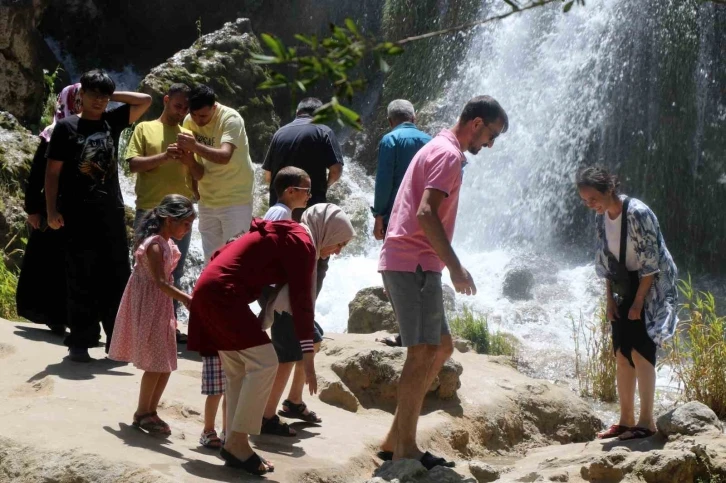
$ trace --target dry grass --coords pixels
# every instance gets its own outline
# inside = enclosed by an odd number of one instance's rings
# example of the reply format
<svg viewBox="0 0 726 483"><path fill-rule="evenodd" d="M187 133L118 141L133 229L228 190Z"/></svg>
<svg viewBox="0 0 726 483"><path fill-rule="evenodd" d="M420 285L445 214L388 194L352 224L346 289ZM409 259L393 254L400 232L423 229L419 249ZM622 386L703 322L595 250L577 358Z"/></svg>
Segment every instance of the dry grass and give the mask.
<svg viewBox="0 0 726 483"><path fill-rule="evenodd" d="M616 360L613 353L610 324L606 316L605 306L603 301L593 321L585 321L581 313L577 321L571 315L571 319L575 349L575 373L578 381L580 396L589 397L605 402L613 402L617 400L616 379Z"/></svg>

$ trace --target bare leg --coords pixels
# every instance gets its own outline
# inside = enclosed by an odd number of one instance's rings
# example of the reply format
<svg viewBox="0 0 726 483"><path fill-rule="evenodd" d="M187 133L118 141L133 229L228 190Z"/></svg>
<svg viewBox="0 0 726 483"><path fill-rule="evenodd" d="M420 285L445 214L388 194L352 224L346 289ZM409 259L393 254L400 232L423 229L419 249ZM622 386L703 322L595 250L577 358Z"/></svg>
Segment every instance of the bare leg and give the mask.
<svg viewBox="0 0 726 483"><path fill-rule="evenodd" d="M268 399L264 414L264 419L269 419L276 415L276 410L286 386L291 373L296 364L295 362L289 362L287 363L280 363L278 366L277 372L270 395Z"/></svg>
<svg viewBox="0 0 726 483"><path fill-rule="evenodd" d="M398 404L396 418L397 441L394 451L394 460L405 459L420 459L423 454L418 448L416 442L417 425L424 397L428 388L426 378L422 378L420 374L428 374L435 357L438 346L422 344L408 348L407 356L399 382L398 393Z"/></svg>
<svg viewBox="0 0 726 483"><path fill-rule="evenodd" d="M138 404L136 412L137 416L145 415L153 411L151 408L155 389L161 373L148 372L144 372L141 380Z"/></svg>
<svg viewBox="0 0 726 483"><path fill-rule="evenodd" d="M208 395L205 402L204 415L204 425L203 432L211 431L215 429L215 423L218 409L220 401L224 395L219 395Z"/></svg>
<svg viewBox="0 0 726 483"><path fill-rule="evenodd" d="M636 380L636 371L630 364L625 356L624 357L619 350L616 355L616 377L620 408L620 420L619 425L629 427L633 426L635 422L634 409L634 403ZM631 355L635 356L635 351L631 351Z"/></svg>
<svg viewBox="0 0 726 483"><path fill-rule="evenodd" d="M449 359L454 349L452 337L449 335L442 335L441 339L441 343L437 348L433 362L427 374L426 391L430 388L445 362ZM386 451L394 451L397 440L398 408L397 408L392 425L384 441L381 445L381 450Z"/></svg>
<svg viewBox="0 0 726 483"><path fill-rule="evenodd" d="M638 353L633 349L632 354L637 379L637 383L640 401L640 414L636 426L649 429L655 432L656 426L653 415L654 398L656 378L656 374L655 367Z"/></svg>
<svg viewBox="0 0 726 483"><path fill-rule="evenodd" d="M149 408L151 412L156 411L161 398L169 380L171 373L158 373L158 379L152 396L151 403Z"/></svg>
<svg viewBox="0 0 726 483"><path fill-rule="evenodd" d="M305 382L305 377L304 366L301 360L295 363L295 367L293 375L293 379L287 399L295 404L301 404L303 401L303 394ZM320 342L314 344L314 349L316 353L320 351ZM309 413L307 407L303 414L308 415ZM285 409L284 404L282 409Z"/></svg>

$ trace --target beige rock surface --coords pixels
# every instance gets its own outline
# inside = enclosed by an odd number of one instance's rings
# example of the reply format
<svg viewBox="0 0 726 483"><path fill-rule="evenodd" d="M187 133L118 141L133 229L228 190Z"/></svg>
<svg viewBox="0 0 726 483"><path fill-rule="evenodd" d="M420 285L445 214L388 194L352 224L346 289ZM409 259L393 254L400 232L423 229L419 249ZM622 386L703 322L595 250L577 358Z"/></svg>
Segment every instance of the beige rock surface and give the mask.
<svg viewBox="0 0 726 483"><path fill-rule="evenodd" d="M173 435L168 439L156 439L140 432L130 425L136 402L141 371L103 359L103 348L91 349L91 355L99 360L88 365L67 361L65 347L41 325L0 321L0 481L125 482L261 481L226 468L214 452L198 447L204 397L199 393L201 364L196 354L180 351L179 370L172 374L159 414L171 424ZM531 380L508 366L491 362L486 356L456 353L455 359L463 368L458 397L450 400L427 399L419 428L419 442L422 447L450 459L481 459L493 464L490 450L517 451L533 446L540 446L552 440L588 440L600 424L586 405L569 392L548 383ZM253 444L260 453L275 463L277 470L266 479L272 482L361 482L370 479L381 462L375 458L376 444L390 426L391 412L359 406L355 412L327 404L315 397L306 396L306 401L325 421L320 427L294 423L298 438L255 437ZM374 341L376 335L326 334L325 349L316 360L321 376L334 383L331 365L358 350L384 347ZM472 477L463 461L457 468L464 480Z"/></svg>

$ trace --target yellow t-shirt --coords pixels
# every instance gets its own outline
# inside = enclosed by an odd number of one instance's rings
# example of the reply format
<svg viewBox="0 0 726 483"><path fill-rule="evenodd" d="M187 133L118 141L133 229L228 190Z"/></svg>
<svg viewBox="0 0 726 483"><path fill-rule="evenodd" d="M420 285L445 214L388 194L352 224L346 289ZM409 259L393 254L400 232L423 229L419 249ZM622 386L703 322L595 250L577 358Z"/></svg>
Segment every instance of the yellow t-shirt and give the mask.
<svg viewBox="0 0 726 483"><path fill-rule="evenodd" d="M254 173L249 153L249 147L243 120L240 114L233 109L217 103L215 111L209 123L202 127L198 126L188 114L182 126L192 131L197 141L208 146L218 149L224 143L230 143L236 147L229 163L225 165L214 163L198 156L197 160L204 166L204 176L198 183L198 187L201 205L211 208L222 208L231 206L251 204L254 179Z"/></svg>
<svg viewBox="0 0 726 483"><path fill-rule="evenodd" d="M176 160L170 160L151 170L138 173L135 188L137 209L150 210L157 206L164 196L171 194L179 194L193 199L192 183L188 168ZM168 145L176 143L178 132L191 133L179 126L168 126L157 120L138 123L128 145L125 156L126 160L136 157L145 157L157 155L166 151Z"/></svg>

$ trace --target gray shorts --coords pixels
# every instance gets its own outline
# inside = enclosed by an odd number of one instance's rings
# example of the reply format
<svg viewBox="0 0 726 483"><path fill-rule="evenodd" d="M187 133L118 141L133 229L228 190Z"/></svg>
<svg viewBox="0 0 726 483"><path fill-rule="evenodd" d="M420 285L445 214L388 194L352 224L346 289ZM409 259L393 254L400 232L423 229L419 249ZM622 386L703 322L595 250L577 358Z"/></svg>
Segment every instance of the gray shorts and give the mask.
<svg viewBox="0 0 726 483"><path fill-rule="evenodd" d="M423 271L419 265L416 272L385 271L381 272L385 289L391 302L398 322L402 345L408 347L422 344L439 345L442 335L450 335L450 330L444 309L441 273L430 271Z"/></svg>

